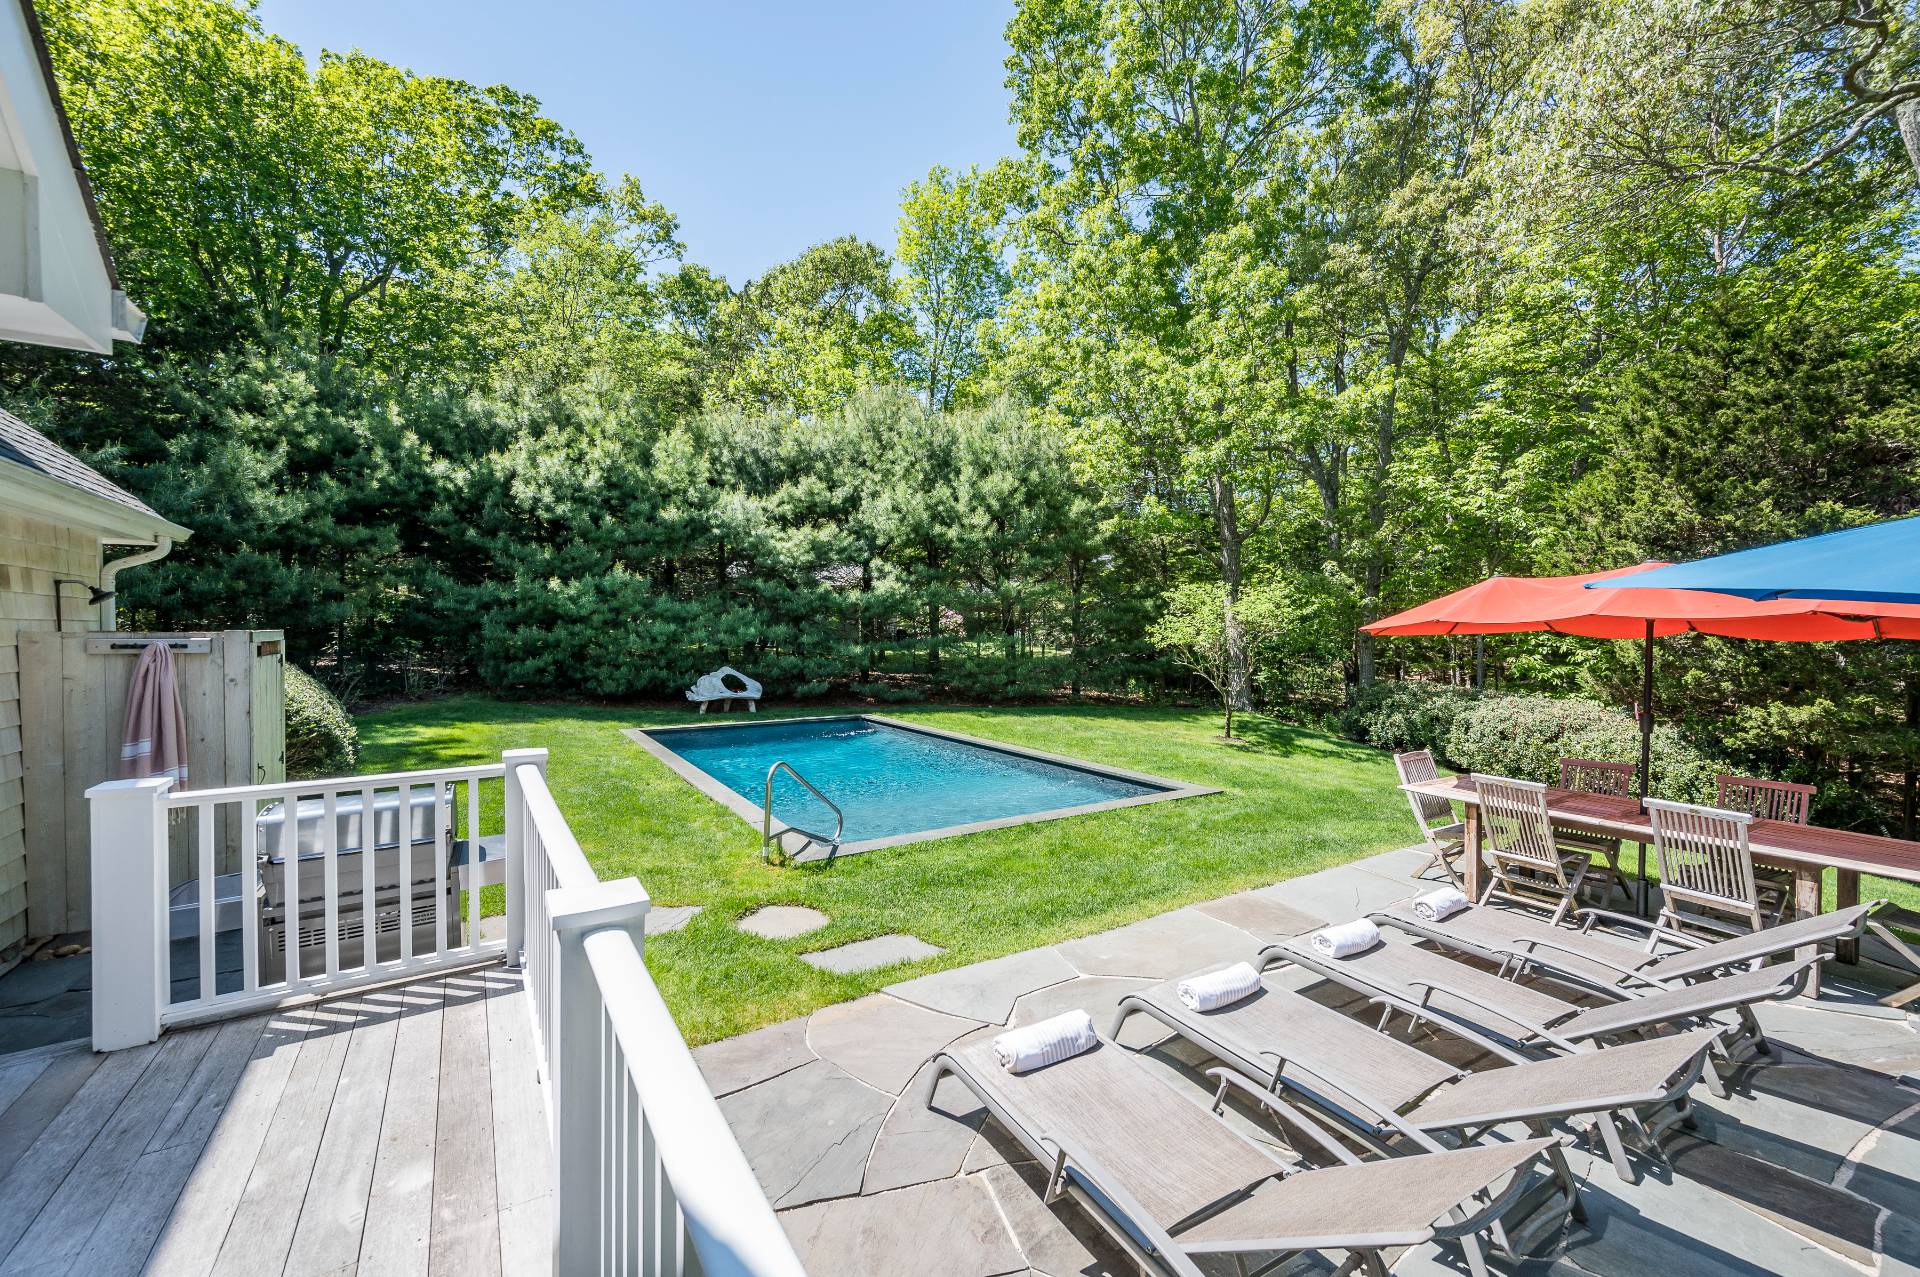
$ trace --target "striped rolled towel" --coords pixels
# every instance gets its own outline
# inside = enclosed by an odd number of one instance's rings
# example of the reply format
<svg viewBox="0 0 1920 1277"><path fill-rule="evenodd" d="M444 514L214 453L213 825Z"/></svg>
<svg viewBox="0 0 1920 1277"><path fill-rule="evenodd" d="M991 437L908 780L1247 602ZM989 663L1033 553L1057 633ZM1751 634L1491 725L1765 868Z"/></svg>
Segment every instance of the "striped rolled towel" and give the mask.
<svg viewBox="0 0 1920 1277"><path fill-rule="evenodd" d="M1217 971L1190 976L1179 981L1176 987L1177 998L1189 1009L1199 1012L1210 1011L1242 1001L1262 989L1260 974L1249 963L1239 962Z"/></svg>
<svg viewBox="0 0 1920 1277"><path fill-rule="evenodd" d="M1084 1010L1073 1010L997 1036L992 1041L993 1053L1003 1067L1016 1075L1062 1061L1092 1049L1099 1041L1090 1017Z"/></svg>
<svg viewBox="0 0 1920 1277"><path fill-rule="evenodd" d="M1365 918L1325 928L1313 933L1311 942L1315 950L1322 955L1331 958L1342 958L1370 949L1380 941L1380 933L1375 924Z"/></svg>
<svg viewBox="0 0 1920 1277"><path fill-rule="evenodd" d="M1451 886L1445 886L1416 897L1412 902L1412 911L1426 922L1438 922L1469 907L1471 901L1462 891Z"/></svg>

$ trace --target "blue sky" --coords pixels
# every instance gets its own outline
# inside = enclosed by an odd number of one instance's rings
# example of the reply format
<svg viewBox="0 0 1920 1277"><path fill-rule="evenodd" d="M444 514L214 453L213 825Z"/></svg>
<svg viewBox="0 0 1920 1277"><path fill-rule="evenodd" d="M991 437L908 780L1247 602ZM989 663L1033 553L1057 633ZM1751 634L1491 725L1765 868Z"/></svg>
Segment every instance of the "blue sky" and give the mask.
<svg viewBox="0 0 1920 1277"><path fill-rule="evenodd" d="M575 132L605 173L631 172L680 218L689 258L715 268L737 285L814 243L851 232L894 247L899 190L933 164L987 164L1015 148L1003 83L1004 31L1013 0L887 3L871 0L679 4L664 0L554 0L532 5L491 0L260 0L263 25L308 53L355 47L415 71L512 86L540 98L547 114Z"/></svg>

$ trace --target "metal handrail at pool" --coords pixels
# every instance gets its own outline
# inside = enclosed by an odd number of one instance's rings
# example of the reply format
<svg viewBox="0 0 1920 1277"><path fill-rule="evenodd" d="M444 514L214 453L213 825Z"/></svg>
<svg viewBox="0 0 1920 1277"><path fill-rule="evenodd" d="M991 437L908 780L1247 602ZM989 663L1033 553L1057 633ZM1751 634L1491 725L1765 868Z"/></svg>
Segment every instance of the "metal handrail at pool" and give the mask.
<svg viewBox="0 0 1920 1277"><path fill-rule="evenodd" d="M816 798L832 810L836 818L836 829L830 838L788 823L780 832L782 836L789 832L801 833L813 842L829 844L830 849L838 849L846 822L840 807L784 760L778 760L769 767L765 783L765 795L762 808L763 822L762 860L770 860L768 849L775 836L772 827L773 784L776 773L784 770Z"/></svg>

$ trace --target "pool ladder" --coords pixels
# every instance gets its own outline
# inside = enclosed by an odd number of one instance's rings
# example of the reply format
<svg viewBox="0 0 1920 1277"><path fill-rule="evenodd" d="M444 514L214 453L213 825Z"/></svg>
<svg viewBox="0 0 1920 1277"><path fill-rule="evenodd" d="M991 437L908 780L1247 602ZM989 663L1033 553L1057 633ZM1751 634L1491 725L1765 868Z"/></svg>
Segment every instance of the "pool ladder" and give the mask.
<svg viewBox="0 0 1920 1277"><path fill-rule="evenodd" d="M784 846L775 842L789 832L801 834L812 842L827 844L830 856L838 850L844 828L844 815L841 809L818 788L782 759L769 766L766 777L763 804L763 833L762 852L763 860L772 863L769 847L780 845L784 857ZM783 770L834 813L837 825L830 838L794 825L786 825L776 832L773 828L773 787L776 774Z"/></svg>

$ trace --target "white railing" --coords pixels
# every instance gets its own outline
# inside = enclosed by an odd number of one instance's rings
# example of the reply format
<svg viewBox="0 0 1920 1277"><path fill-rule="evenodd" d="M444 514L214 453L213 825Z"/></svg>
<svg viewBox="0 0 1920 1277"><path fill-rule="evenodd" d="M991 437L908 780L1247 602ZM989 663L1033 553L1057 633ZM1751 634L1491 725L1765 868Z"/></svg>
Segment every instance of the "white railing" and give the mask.
<svg viewBox="0 0 1920 1277"><path fill-rule="evenodd" d="M555 1166L554 1266L557 1273L637 1274L641 1277L805 1277L805 1273L641 959L648 897L635 878L601 883L578 845L545 783L546 750L520 750L494 764L228 789L173 792L168 780L116 781L91 788L94 1046L103 1052L154 1041L166 1027L242 1014L286 1001L499 958L523 967L547 1103ZM505 885L505 939L481 940L481 886ZM497 809L500 834L484 833Z"/></svg>
<svg viewBox="0 0 1920 1277"><path fill-rule="evenodd" d="M504 763L222 789L174 791L165 779L112 782L90 789L95 1049L110 1050L154 1040L161 1028L248 1013L284 1001L495 959L506 951L505 939L481 939L481 885L501 878L500 838L485 836L483 783L503 777Z"/></svg>
<svg viewBox="0 0 1920 1277"><path fill-rule="evenodd" d="M601 883L581 852L544 781L545 751L518 751L505 757L510 954L522 944L539 1057L545 1069L555 1168L555 1270L560 1273L705 1274L709 1277L805 1277L802 1267L641 959L648 897L635 878Z"/></svg>

